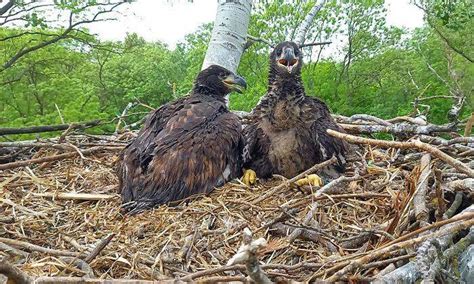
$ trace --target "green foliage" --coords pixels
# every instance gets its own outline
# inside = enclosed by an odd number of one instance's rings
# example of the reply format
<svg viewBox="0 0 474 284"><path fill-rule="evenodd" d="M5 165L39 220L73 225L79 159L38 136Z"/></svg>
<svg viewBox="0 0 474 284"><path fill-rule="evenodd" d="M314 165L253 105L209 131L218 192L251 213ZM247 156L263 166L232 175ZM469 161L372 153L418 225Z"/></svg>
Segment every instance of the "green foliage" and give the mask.
<svg viewBox="0 0 474 284"><path fill-rule="evenodd" d="M147 42L136 34L129 34L123 42L101 42L86 32L76 31L73 38L67 38L27 54L12 66L0 72L0 127L52 124L99 119L114 122L93 130L97 132L114 131L116 119L130 102L137 104L124 119L129 123L139 120L149 110L145 104L154 108L188 93L196 75L200 70L211 34L212 24L207 24L200 27L172 50L162 43ZM462 117L466 117L472 109L472 96L474 72L473 64L453 50L433 28L427 27L411 32L387 26L383 1L352 1L329 1L314 21L308 33L307 42L334 40L331 46L304 48L305 64L302 75L308 95L322 98L335 113L346 115L365 113L385 118L411 114L413 110L412 103L416 97L447 96L455 89L468 96ZM287 38L294 38L298 26L315 1L283 1L259 1L254 8L248 33L275 44ZM244 94L231 94L231 109L250 111L266 91L270 46L257 41L243 53L238 72L246 78L249 88ZM429 7L435 26L449 36L450 42L466 52L471 52L468 46L472 40L472 13L448 4L443 11L442 0ZM44 26L41 17L31 13L24 28L0 28L0 62L7 62L23 45L44 41L49 35L60 31ZM422 102L430 105L429 120L436 123L447 123L446 114L451 104L449 99L435 99ZM56 1L57 8L78 12L83 5L95 5L95 1L72 1ZM320 48L333 50L330 55L321 56ZM13 36L26 31L30 32L20 37Z"/></svg>

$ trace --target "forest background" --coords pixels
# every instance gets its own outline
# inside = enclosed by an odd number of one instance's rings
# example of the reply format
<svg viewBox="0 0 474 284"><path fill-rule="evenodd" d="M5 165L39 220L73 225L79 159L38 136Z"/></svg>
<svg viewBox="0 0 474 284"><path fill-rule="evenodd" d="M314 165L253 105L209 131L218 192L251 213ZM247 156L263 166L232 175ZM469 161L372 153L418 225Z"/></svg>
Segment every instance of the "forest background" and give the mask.
<svg viewBox="0 0 474 284"><path fill-rule="evenodd" d="M46 5L25 1L17 16L8 11L0 16L0 127L17 127L67 123L101 119L102 125L88 130L92 133L110 133L115 131L119 117L127 125L139 120L152 109L186 94L190 90L194 78L201 68L211 34L212 23L202 25L173 49L160 42L148 42L136 34L128 34L124 41L103 41L83 27L90 21L113 20L115 8L128 3L108 1L106 5L96 0L68 0ZM474 3L468 0L444 1L440 0L411 2L424 12L424 26L413 31L387 25L384 1L351 0L347 1L328 1L316 17L306 38L306 42L332 42L327 44L304 48L305 64L302 74L307 94L323 99L334 113L348 116L363 113L385 118L413 114L413 102L423 105L429 121L440 124L448 122L447 114L454 100L462 95L467 98L460 116L461 121L469 117L473 109L474 71ZM229 106L234 110L250 111L266 91L270 45L296 36L296 29L315 1L298 0L294 1L258 1L254 4L249 29L249 40L238 70L246 79L249 87L245 93L232 95ZM58 25L50 16L55 13L69 16L65 25ZM341 47L328 58L321 56L323 50L334 44ZM32 139L34 135L15 135L13 139Z"/></svg>

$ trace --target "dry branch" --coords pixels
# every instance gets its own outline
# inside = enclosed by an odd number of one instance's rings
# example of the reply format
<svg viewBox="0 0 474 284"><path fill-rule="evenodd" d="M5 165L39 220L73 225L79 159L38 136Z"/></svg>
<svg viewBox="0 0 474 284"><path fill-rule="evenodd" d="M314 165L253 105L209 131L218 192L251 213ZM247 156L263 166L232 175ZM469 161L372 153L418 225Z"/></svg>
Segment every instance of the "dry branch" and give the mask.
<svg viewBox="0 0 474 284"><path fill-rule="evenodd" d="M388 141L359 137L347 134L342 133L329 129L327 131L330 135L347 141L351 143L377 146L393 148L408 149L417 149L428 152L446 163L452 166L459 171L466 174L470 177L474 177L474 170L473 170L463 163L456 159L451 157L438 149L430 145L417 140L408 142Z"/></svg>
<svg viewBox="0 0 474 284"><path fill-rule="evenodd" d="M410 204L410 198L424 189L421 185L428 180L418 175L427 167L418 165L423 155L432 157L432 166L442 175L436 178L435 188L442 194L425 194L427 206L431 206L447 192L459 191L464 197L462 201L472 201L472 179L449 166L439 163L432 153L426 154L418 148L411 148L407 151L379 147L375 148L370 146L357 148L365 153L358 159L348 159L347 173L311 194L297 191L290 185L291 179L282 181L280 177L261 181L250 189L234 183L229 183L207 195L195 199L188 204L160 207L133 217L124 217L119 213L120 202L115 193L117 181L113 166L116 155L107 150L88 154L86 159L98 162L84 163L76 154L57 163L44 163L38 167L22 167L0 173L0 211L13 218L1 218L0 234L5 232L9 239L26 241L30 244L42 244L42 250L30 250L0 240L1 244L26 252L34 252L25 257L3 252L16 258L14 265L30 275L47 275L45 271L55 275L68 277L39 278L51 283L80 281L87 283L85 277L95 275L115 284L122 279L173 279L177 281L213 282L220 281L249 281L246 264L226 266L226 262L234 255L244 227L249 227L256 236L265 238L269 244L259 251L260 269L274 281L294 280L306 283L314 273L314 280L321 280L336 273L351 263L392 246L386 254L376 256L349 273L339 277L343 281L368 281L378 269L388 271L411 256L411 245L401 248L396 247L401 243L446 229L447 224L455 225L474 218L474 213L462 214L417 229L413 204L395 227L397 234L391 235L384 231L394 219L394 213ZM421 136L423 141L472 167L472 156L461 154L471 147L472 138L460 137L449 140L433 137ZM135 134L127 132L117 137L78 135L68 135L68 142L75 146L75 152L87 150L98 145L124 142ZM114 232L118 235L87 265L84 259L101 242L102 237ZM41 158L54 153L26 144L22 149L29 150L20 157ZM376 118L358 115L343 120L352 123L377 124L384 123ZM302 232L297 241L288 246L288 235L297 231ZM360 162L377 164L370 170L360 169ZM423 119L411 121L399 118L404 122L422 125ZM71 147L65 145L58 153L69 153ZM62 253L52 254L45 247L55 248ZM396 124L398 120L387 120L387 125ZM293 179L298 180L311 172L306 172ZM407 192L404 182L409 183L411 191ZM74 202L74 200L91 200L95 202ZM358 172L363 172L363 177L357 177ZM65 197L65 202L55 201ZM315 166L317 170L326 164ZM94 277L90 281L102 281ZM312 209L316 203L319 210ZM64 253L73 255L64 258ZM72 277L83 274L82 278ZM320 227L314 226L316 220Z"/></svg>
<svg viewBox="0 0 474 284"><path fill-rule="evenodd" d="M52 193L46 192L48 193L32 193L33 196L39 197L43 197L61 200L67 200L88 201L95 201L106 200L116 198L118 197L118 195L106 194L101 194L79 193L72 192L64 193Z"/></svg>
<svg viewBox="0 0 474 284"><path fill-rule="evenodd" d="M321 163L313 166L307 170L300 174L294 177L287 181L283 182L279 185L269 190L264 194L252 202L253 204L257 204L262 201L266 199L272 195L276 192L293 183L300 179L305 177L310 174L314 173L323 168L333 164L336 163L337 159L333 156L332 158Z"/></svg>
<svg viewBox="0 0 474 284"><path fill-rule="evenodd" d="M455 124L437 125L432 124L424 125L417 125L401 123L399 124L384 125L372 124L360 125L341 123L340 126L346 131L353 134L366 134L383 133L387 133L395 135L419 135L424 134L429 135L435 133L445 133L454 132L457 130Z"/></svg>
<svg viewBox="0 0 474 284"><path fill-rule="evenodd" d="M32 279L27 275L4 259L0 261L0 274L4 274L8 279L7 283L24 284L28 284L33 283Z"/></svg>
<svg viewBox="0 0 474 284"><path fill-rule="evenodd" d="M97 245L84 259L85 262L88 263L92 262L93 259L97 257L104 248L108 245L115 235L115 233L110 233L112 234L107 235L104 239L100 240Z"/></svg>
<svg viewBox="0 0 474 284"><path fill-rule="evenodd" d="M58 256L67 256L76 257L80 256L80 253L74 252L51 249L43 247L33 244L26 242L0 237L0 242L7 244L12 246L21 248L27 251L33 252L35 251L51 255Z"/></svg>
<svg viewBox="0 0 474 284"><path fill-rule="evenodd" d="M429 216L429 212L426 204L428 189L428 178L431 173L431 168L430 164L431 162L431 158L430 154L425 154L421 159L420 166L421 172L418 183L416 191L413 198L413 202L416 220L420 221L421 226L425 226L428 222Z"/></svg>
<svg viewBox="0 0 474 284"><path fill-rule="evenodd" d="M112 147L96 146L79 152L77 151L56 155L33 159L22 161L13 162L0 165L0 170L12 169L20 167L28 166L40 163L56 161L65 159L73 157L81 154L85 155L100 151L108 150L109 151L120 150L124 147Z"/></svg>
<svg viewBox="0 0 474 284"><path fill-rule="evenodd" d="M245 263L246 268L247 272L251 279L257 283L262 284L273 283L268 277L262 269L256 256L257 250L267 245L265 238L260 238L256 240L252 240L252 235L251 231L247 228L245 228L243 234L243 243L235 255L228 261L227 266L231 266L240 263Z"/></svg>
<svg viewBox="0 0 474 284"><path fill-rule="evenodd" d="M356 260L352 261L346 266L326 280L330 282L334 282L341 278L345 275L351 272L355 269L360 267L364 264L376 259L379 257L384 255L395 250L399 250L405 248L418 244L429 239L440 237L455 232L468 228L474 225L474 219L470 219L454 224L448 228L442 229L430 234L425 235L405 241L401 242L379 249L375 250L371 252L367 255Z"/></svg>
<svg viewBox="0 0 474 284"><path fill-rule="evenodd" d="M0 128L0 135L22 134L35 133L58 131L66 130L71 128L74 129L80 129L93 127L98 125L102 122L99 120L94 120L92 121L82 122L69 124L53 125L37 126L21 128Z"/></svg>

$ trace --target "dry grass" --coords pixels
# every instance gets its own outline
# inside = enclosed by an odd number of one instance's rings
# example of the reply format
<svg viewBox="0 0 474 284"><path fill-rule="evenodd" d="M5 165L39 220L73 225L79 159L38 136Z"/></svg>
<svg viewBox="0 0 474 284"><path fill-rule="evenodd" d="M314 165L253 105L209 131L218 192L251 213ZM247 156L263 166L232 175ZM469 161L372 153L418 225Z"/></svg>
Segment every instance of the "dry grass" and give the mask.
<svg viewBox="0 0 474 284"><path fill-rule="evenodd" d="M88 254L100 240L112 233L117 234L100 254L89 263L95 277L149 279L183 278L192 273L212 268L223 267L239 248L243 227L249 227L256 237L265 237L269 243L260 253L259 257L270 277L284 279L307 280L318 271L322 274L334 264L349 257L369 252L417 227L408 228L413 221L408 214L401 216L398 222L394 221L400 212L406 207L416 187L420 173L417 160L395 162L398 151L367 148L362 151L362 160L370 165L366 170L361 162L353 162L346 175L351 176L357 167L362 171L360 180L341 184L316 199L310 191L316 192L317 188L301 190L287 186L263 201L255 202L262 194L284 181L278 177L265 181L250 189L235 181L189 203L173 207L163 206L136 216L123 216L120 212L120 197L115 193L117 181L113 164L117 157L118 151L97 152L84 159L77 157L0 172L0 237L63 251ZM3 251L0 255L5 255L22 270L32 276L83 276L87 271L73 264L74 257L65 258L57 254L32 251L27 258ZM112 198L96 201L83 201L38 197L37 193L70 193L115 194ZM290 244L287 236L273 229L278 224L290 228L304 228L306 239L299 238ZM365 267L353 272L354 277L371 278L383 267ZM65 152L63 150L43 148L30 152L28 158L46 156ZM236 275L246 271L238 265L234 270L204 275L202 279L213 276ZM302 221L313 204L317 204L314 221L305 226ZM69 139L83 149L86 141L84 137L79 140ZM29 252L17 244L11 246ZM384 258L401 255L396 253ZM95 143L111 143L103 140Z"/></svg>

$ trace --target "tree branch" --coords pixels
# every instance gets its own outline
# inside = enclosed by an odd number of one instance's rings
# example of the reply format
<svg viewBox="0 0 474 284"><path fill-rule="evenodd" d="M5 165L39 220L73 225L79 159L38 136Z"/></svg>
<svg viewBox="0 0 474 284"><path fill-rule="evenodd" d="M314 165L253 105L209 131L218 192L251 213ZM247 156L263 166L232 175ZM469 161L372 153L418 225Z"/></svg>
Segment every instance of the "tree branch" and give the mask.
<svg viewBox="0 0 474 284"><path fill-rule="evenodd" d="M450 165L459 171L466 174L470 177L474 177L474 170L467 165L460 161L456 159L451 157L440 150L428 144L422 142L418 140L409 142L389 141L373 139L365 138L342 133L329 129L328 128L327 133L333 136L347 141L351 143L360 144L372 145L385 147L405 149L416 149L428 152L446 163Z"/></svg>
<svg viewBox="0 0 474 284"><path fill-rule="evenodd" d="M300 45L303 45L305 40L306 34L308 31L314 19L317 14L323 7L326 2L326 0L322 0L318 3L315 3L315 4L310 11L306 16L304 20L300 25L298 32L296 36L296 43Z"/></svg>

